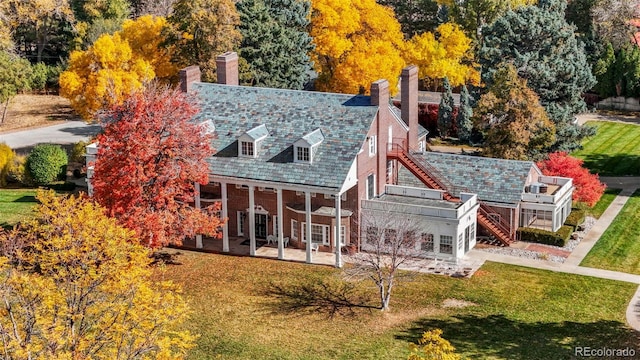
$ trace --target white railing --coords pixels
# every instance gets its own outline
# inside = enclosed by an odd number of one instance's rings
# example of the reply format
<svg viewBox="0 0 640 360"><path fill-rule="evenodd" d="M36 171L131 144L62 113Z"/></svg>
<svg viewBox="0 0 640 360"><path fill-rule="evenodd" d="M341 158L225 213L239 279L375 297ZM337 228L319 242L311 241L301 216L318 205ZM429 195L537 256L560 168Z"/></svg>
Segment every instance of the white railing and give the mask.
<svg viewBox="0 0 640 360"><path fill-rule="evenodd" d="M391 195L398 195L415 197L420 198L438 200L442 200L444 191L443 190L429 189L413 187L393 185L386 185L385 192Z"/></svg>

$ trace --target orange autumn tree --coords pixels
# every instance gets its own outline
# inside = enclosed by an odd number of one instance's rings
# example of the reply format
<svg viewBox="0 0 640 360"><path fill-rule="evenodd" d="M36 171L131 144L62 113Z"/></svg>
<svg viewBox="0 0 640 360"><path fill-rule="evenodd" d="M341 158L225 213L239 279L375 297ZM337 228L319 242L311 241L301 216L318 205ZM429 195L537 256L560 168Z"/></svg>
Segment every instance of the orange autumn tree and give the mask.
<svg viewBox="0 0 640 360"><path fill-rule="evenodd" d="M572 178L575 189L573 193L573 200L579 202L583 202L591 207L599 200L605 191L606 185L600 182L597 174L591 174L587 168L583 167L583 160L569 156L566 152L557 152L549 154L546 160L536 163L545 176L558 176Z"/></svg>
<svg viewBox="0 0 640 360"><path fill-rule="evenodd" d="M106 208L109 215L115 217L126 227L134 230L143 244L154 248L172 244L181 244L183 238L203 234L215 237L222 222L217 216L219 205L200 210L190 206L195 196L195 183L208 183L208 166L205 159L214 153L210 145L210 136L202 127L190 121L198 111L189 95L154 83L140 91L134 93L120 105L114 105L108 108L101 117L104 128L104 133L98 136L99 148L94 168L93 186L95 200Z"/></svg>
<svg viewBox="0 0 640 360"><path fill-rule="evenodd" d="M382 78L389 80L392 96L397 90L397 81L402 68L405 64L401 56L404 45L404 39L399 24L390 8L377 4L375 0L312 0L311 34L316 49L310 54L319 74L316 84L317 90L344 93L368 93L370 84Z"/></svg>

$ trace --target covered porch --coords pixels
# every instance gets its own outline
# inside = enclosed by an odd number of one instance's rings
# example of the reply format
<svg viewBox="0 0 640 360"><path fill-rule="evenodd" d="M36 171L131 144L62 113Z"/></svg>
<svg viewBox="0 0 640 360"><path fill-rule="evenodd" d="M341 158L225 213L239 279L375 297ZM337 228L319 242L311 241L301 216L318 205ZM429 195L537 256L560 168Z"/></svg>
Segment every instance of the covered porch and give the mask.
<svg viewBox="0 0 640 360"><path fill-rule="evenodd" d="M250 249L250 240L243 237L229 237L229 252L223 251L223 243L222 239L203 237L202 242L202 247L197 247L196 239L185 239L179 248L190 250L241 256L251 256ZM269 258L276 260L281 260L305 263L307 260L306 250L290 247L285 247L282 259L278 257L278 248L277 244L268 244L259 240L256 244L255 257ZM314 251L311 264L335 266L336 262L336 258L335 253Z"/></svg>

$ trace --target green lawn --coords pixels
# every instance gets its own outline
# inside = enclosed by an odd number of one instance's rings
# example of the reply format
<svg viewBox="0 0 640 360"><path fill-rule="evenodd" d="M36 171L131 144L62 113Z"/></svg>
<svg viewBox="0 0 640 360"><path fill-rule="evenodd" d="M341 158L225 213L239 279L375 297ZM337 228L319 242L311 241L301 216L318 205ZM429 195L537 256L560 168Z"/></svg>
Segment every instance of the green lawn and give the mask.
<svg viewBox="0 0 640 360"><path fill-rule="evenodd" d="M591 208L585 208L586 212L597 219L601 218L600 217L613 201L621 191L620 189L607 188L602 196L598 202Z"/></svg>
<svg viewBox="0 0 640 360"><path fill-rule="evenodd" d="M36 190L32 189L0 189L0 226L11 226L23 219L31 214L32 209L36 202L35 198Z"/></svg>
<svg viewBox="0 0 640 360"><path fill-rule="evenodd" d="M581 264L583 266L640 274L640 190L637 190L628 201L615 219L598 241Z"/></svg>
<svg viewBox="0 0 640 360"><path fill-rule="evenodd" d="M597 128L597 135L583 142L583 149L572 153L573 156L583 159L587 168L593 173L597 173L602 176L622 176L627 175L640 176L640 126L632 124L627 124L611 122L599 122L591 121L586 124Z"/></svg>
<svg viewBox="0 0 640 360"><path fill-rule="evenodd" d="M439 327L461 354L473 359L566 359L572 357L574 346L607 347L612 348L638 345L640 336L625 325L625 308L637 287L631 284L492 263L487 263L470 279L457 279L435 275L417 275L398 289L393 298L391 312L383 314L375 308L375 289L366 282L344 282L338 270L332 268L253 258L216 255L182 251L177 259L182 265L169 266L162 278L171 279L181 284L195 312L186 327L200 335L197 346L190 354L189 359L211 359L219 355L224 359L406 359L408 342L416 341L424 330ZM445 299L463 300L474 304L465 308L447 308L442 306ZM331 318L331 308L339 311Z"/></svg>

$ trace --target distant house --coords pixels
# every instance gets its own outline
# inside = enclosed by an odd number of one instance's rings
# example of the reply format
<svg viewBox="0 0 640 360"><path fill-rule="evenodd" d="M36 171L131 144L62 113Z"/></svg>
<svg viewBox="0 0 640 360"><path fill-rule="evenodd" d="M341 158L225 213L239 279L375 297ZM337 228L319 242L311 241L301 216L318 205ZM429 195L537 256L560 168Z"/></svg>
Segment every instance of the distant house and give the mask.
<svg viewBox="0 0 640 360"><path fill-rule="evenodd" d="M514 239L517 226L536 226L553 230L568 216L572 188L570 179L543 177L533 163L428 153L424 151L427 131L418 124L417 68L412 66L402 70L402 110L392 106L387 80L380 80L371 84L371 96L351 95L238 86L238 58L236 53L225 53L217 58L218 84L200 82L200 70L194 66L181 70L181 90L197 95L200 102L200 112L195 120L204 123L213 134L212 147L217 151L209 160L209 183L200 185L196 206L205 206L213 202L221 202L221 216L228 219L222 230L222 239L196 238L195 247L207 247L207 242L219 244L222 252L229 252L233 244L248 241L249 255L255 256L260 239L276 243L280 260L290 248L306 250L306 262L313 262L314 251L335 253L335 266L342 266L342 251L345 246L361 251L371 250L362 221L365 212L384 213L391 218L410 219L420 233L421 243L415 247L423 256L453 259L460 258L475 245L477 237L485 235L507 246Z"/></svg>

